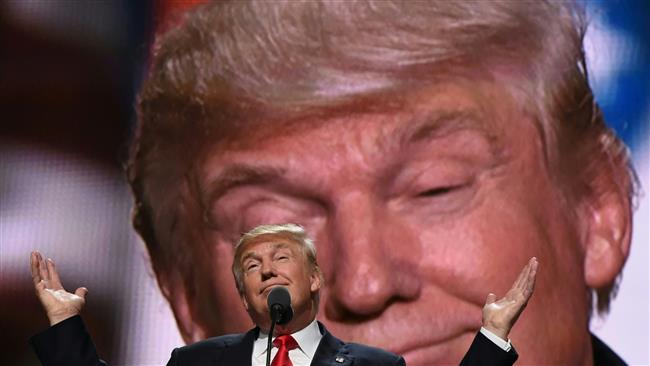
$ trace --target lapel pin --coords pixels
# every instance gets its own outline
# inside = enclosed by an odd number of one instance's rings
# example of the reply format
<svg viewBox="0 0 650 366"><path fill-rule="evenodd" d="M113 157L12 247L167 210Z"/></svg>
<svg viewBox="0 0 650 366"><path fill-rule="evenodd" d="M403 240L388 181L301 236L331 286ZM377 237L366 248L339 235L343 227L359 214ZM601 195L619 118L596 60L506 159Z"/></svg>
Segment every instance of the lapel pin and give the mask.
<svg viewBox="0 0 650 366"><path fill-rule="evenodd" d="M337 356L335 359L336 362L339 363L343 363L345 360L345 358L340 356Z"/></svg>

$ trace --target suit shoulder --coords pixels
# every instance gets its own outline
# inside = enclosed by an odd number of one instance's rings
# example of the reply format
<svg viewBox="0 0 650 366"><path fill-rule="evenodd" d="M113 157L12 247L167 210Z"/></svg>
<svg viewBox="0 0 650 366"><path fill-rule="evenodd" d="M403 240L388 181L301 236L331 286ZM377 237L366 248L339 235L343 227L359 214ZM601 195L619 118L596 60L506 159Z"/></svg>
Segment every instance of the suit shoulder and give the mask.
<svg viewBox="0 0 650 366"><path fill-rule="evenodd" d="M224 348L236 343L242 342L244 338L245 334L244 333L240 334L231 334L214 337L199 341L195 343L177 348L178 352L191 352L205 350L207 349L212 350Z"/></svg>
<svg viewBox="0 0 650 366"><path fill-rule="evenodd" d="M624 360L611 349L601 340L592 334L591 336L592 340L592 345L594 365L597 366L625 366L627 365Z"/></svg>
<svg viewBox="0 0 650 366"><path fill-rule="evenodd" d="M351 355L353 355L355 359L355 363L360 362L361 364L384 365L384 364L389 365L404 364L400 355L378 348L356 343L346 343L346 347Z"/></svg>
<svg viewBox="0 0 650 366"><path fill-rule="evenodd" d="M232 334L206 339L192 344L177 348L172 351L172 355L168 365L213 365L223 358L225 352L229 348L242 343L246 334Z"/></svg>

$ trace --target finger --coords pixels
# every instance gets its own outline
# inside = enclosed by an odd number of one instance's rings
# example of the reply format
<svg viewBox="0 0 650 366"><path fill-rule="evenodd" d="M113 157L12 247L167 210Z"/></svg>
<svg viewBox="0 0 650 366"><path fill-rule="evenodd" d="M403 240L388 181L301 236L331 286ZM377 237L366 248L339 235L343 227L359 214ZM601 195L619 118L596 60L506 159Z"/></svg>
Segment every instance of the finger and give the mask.
<svg viewBox="0 0 650 366"><path fill-rule="evenodd" d="M497 298L495 294L493 293L489 293L486 299L485 305L488 305L495 302Z"/></svg>
<svg viewBox="0 0 650 366"><path fill-rule="evenodd" d="M531 262L532 262L531 266L532 276L535 277L539 264L539 262L536 257L532 257L534 258L531 258Z"/></svg>
<svg viewBox="0 0 650 366"><path fill-rule="evenodd" d="M536 275L537 265L537 261L534 256L529 262L528 267L529 265L530 269L524 283L523 282L522 287L519 291L521 295L521 300L526 304L531 297L533 292Z"/></svg>
<svg viewBox="0 0 650 366"><path fill-rule="evenodd" d="M534 279L538 268L538 261L536 257L532 257L529 263L530 263L530 270L528 276L529 278Z"/></svg>
<svg viewBox="0 0 650 366"><path fill-rule="evenodd" d="M513 285L513 289L523 290L525 287L531 267L530 260L523 268L520 273L517 279Z"/></svg>
<svg viewBox="0 0 650 366"><path fill-rule="evenodd" d="M534 256L531 260L531 270L529 274L527 282L525 291L528 298L531 296L534 289L535 284L538 265L537 259Z"/></svg>
<svg viewBox="0 0 650 366"><path fill-rule="evenodd" d="M46 262L48 267L48 271L50 275L50 279L51 281L50 286L54 289L58 289L63 288L58 274L55 264L51 258L48 258Z"/></svg>
<svg viewBox="0 0 650 366"><path fill-rule="evenodd" d="M534 257L532 257L527 265L528 269L524 282L524 285L527 286L528 284L535 276L537 268L537 259Z"/></svg>
<svg viewBox="0 0 650 366"><path fill-rule="evenodd" d="M33 282L35 286L39 284L41 282L41 278L39 268L38 252L37 251L33 251L30 256L30 268L33 281Z"/></svg>
<svg viewBox="0 0 650 366"><path fill-rule="evenodd" d="M515 297L517 293L521 292L522 288L521 290L522 283L526 277L527 268L528 266L526 265L519 274L509 290L508 291L505 296L505 298L511 299Z"/></svg>
<svg viewBox="0 0 650 366"><path fill-rule="evenodd" d="M522 269L519 275L513 284L511 288L506 294L504 298L510 301L525 302L530 295L526 292L528 292L529 283L529 279L532 268L532 261L530 260Z"/></svg>
<svg viewBox="0 0 650 366"><path fill-rule="evenodd" d="M86 296L88 292L87 288L83 287L81 287L75 290L75 295L79 296L80 297L85 300L85 296Z"/></svg>
<svg viewBox="0 0 650 366"><path fill-rule="evenodd" d="M47 266L43 257L40 253L38 253L39 269L39 273L41 277L41 280L45 281L49 281L50 278L49 273Z"/></svg>

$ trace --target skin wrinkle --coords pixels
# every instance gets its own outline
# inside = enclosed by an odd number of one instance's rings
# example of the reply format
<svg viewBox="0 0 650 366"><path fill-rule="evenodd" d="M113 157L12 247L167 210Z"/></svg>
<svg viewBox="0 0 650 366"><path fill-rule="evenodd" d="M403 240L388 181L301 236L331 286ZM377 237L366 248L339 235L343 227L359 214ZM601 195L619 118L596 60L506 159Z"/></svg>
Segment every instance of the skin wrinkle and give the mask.
<svg viewBox="0 0 650 366"><path fill-rule="evenodd" d="M461 132L465 129L475 130L485 136L492 147L492 153L499 149L494 142L495 138L491 136L474 121L479 119L473 111L455 111L450 113L440 112L422 117L418 116L406 124L417 126L413 130L401 134L398 145L405 146L422 140L429 141L445 137L452 134ZM224 167L222 171L203 185L201 197L207 197L203 201L206 207L212 207L215 201L229 190L238 186L260 184L280 179L285 174L286 170L280 166L276 167L256 166L249 163L240 163ZM379 139L369 138L362 134L356 138L357 144L345 144L341 142L336 142L335 136L324 136L322 139L330 151L346 151L346 155L352 155L358 158L357 164L369 165L363 161L365 156L375 156L389 153L379 151L383 149L394 150L389 147L396 144L392 140L393 131L385 131ZM357 145L363 151L377 151L367 154L353 152ZM328 146L328 141L332 141L332 146ZM344 120L337 123L349 123ZM397 151L401 150L398 146Z"/></svg>

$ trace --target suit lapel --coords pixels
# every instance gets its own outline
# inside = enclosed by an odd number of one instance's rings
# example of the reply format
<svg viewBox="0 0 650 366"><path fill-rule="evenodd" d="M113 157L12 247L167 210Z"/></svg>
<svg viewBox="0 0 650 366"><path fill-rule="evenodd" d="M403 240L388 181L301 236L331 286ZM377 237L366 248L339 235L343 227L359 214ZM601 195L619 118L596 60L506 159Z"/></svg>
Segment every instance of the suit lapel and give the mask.
<svg viewBox="0 0 650 366"><path fill-rule="evenodd" d="M227 344L218 362L219 365L234 365L251 366L252 355L254 342L257 337L258 332L258 328L255 328L242 335L244 336L240 340Z"/></svg>
<svg viewBox="0 0 650 366"><path fill-rule="evenodd" d="M348 351L346 344L339 339L330 334L322 324L323 323L317 322L323 336L318 346L310 366L349 366L353 364L354 358Z"/></svg>

